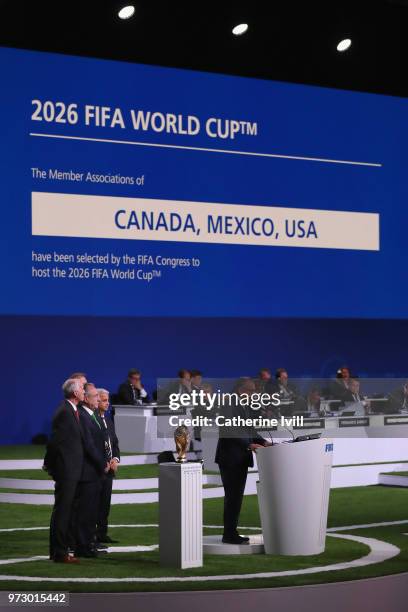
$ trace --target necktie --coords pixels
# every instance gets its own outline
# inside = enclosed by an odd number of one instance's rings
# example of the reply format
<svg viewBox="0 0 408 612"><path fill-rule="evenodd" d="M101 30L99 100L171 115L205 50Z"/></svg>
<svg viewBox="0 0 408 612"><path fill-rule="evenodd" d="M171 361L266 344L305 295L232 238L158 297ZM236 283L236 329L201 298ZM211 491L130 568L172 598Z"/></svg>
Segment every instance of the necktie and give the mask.
<svg viewBox="0 0 408 612"><path fill-rule="evenodd" d="M98 426L100 430L101 428L101 426L97 419L94 412L93 414L92 412L92 417Z"/></svg>
<svg viewBox="0 0 408 612"><path fill-rule="evenodd" d="M100 415L106 431L107 440L105 442L105 448L108 461L112 460L112 451L110 439L109 434L107 430L107 424L104 415Z"/></svg>
<svg viewBox="0 0 408 612"><path fill-rule="evenodd" d="M79 414L78 410L74 410L74 415L78 423L79 423Z"/></svg>

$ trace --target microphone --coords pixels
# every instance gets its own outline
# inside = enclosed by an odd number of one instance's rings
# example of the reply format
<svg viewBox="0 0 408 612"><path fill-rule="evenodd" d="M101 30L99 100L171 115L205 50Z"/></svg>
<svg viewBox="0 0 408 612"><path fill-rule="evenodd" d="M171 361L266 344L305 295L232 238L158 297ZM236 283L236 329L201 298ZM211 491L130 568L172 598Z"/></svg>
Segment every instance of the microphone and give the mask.
<svg viewBox="0 0 408 612"><path fill-rule="evenodd" d="M295 439L295 435L293 431L288 428L284 426L280 426L284 429L290 433L292 437L292 440L294 443Z"/></svg>
<svg viewBox="0 0 408 612"><path fill-rule="evenodd" d="M273 438L270 431L270 430L267 430L268 433L270 437L272 447L274 444Z"/></svg>

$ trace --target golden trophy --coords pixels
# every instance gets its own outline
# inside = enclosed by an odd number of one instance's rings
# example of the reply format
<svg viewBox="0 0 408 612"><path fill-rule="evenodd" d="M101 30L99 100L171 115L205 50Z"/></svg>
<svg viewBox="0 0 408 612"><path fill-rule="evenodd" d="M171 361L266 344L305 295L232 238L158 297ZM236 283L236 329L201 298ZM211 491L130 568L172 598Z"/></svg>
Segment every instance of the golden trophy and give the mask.
<svg viewBox="0 0 408 612"><path fill-rule="evenodd" d="M176 462L183 463L187 461L186 457L187 449L189 445L190 441L190 436L189 431L187 427L183 425L176 427L174 434L174 438L176 445L177 457Z"/></svg>

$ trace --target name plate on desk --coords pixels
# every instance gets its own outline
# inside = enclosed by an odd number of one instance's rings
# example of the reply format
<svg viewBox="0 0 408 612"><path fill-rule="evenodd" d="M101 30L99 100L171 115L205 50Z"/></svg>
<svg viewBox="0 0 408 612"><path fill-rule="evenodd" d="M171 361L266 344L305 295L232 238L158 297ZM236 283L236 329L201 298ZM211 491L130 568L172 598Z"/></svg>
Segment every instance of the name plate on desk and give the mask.
<svg viewBox="0 0 408 612"><path fill-rule="evenodd" d="M407 425L408 423L408 415L397 415L395 416L385 416L384 419L384 425Z"/></svg>
<svg viewBox="0 0 408 612"><path fill-rule="evenodd" d="M315 419L311 418L313 419L304 419L303 421L303 425L297 425L293 426L293 429L324 429L325 427L325 419Z"/></svg>
<svg viewBox="0 0 408 612"><path fill-rule="evenodd" d="M367 417L344 418L343 418L339 417L339 427L368 427L369 425L369 418Z"/></svg>

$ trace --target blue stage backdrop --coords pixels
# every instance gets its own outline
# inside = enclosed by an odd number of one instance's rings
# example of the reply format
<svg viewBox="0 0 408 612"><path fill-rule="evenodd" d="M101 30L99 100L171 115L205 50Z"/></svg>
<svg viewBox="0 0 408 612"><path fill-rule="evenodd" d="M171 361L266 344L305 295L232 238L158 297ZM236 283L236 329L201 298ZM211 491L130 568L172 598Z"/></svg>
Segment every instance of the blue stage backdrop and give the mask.
<svg viewBox="0 0 408 612"><path fill-rule="evenodd" d="M258 367L287 365L296 374L329 375L344 360L366 375L404 374L408 293L405 275L406 231L408 216L406 183L408 120L405 100L398 98L3 48L0 52L2 79L0 160L2 171L0 189L3 235L0 247L2 290L0 312L5 380L2 400L11 418L0 442L26 442L37 432L47 430L62 380L73 370L84 369L96 383L114 389L131 366L141 367L151 388L156 377L171 376L180 367L199 367L210 375L224 376L253 373Z"/></svg>

